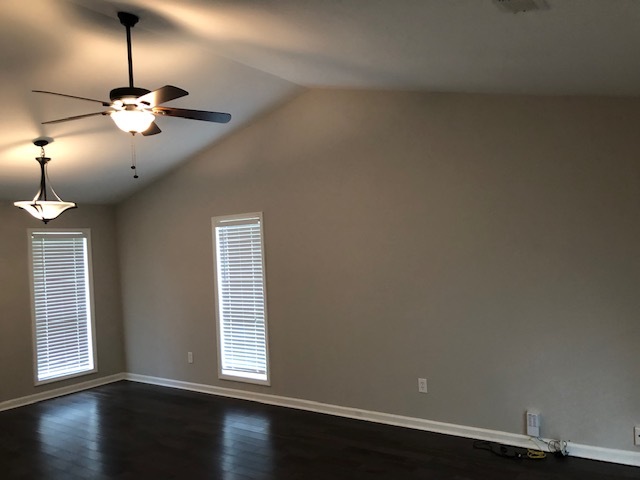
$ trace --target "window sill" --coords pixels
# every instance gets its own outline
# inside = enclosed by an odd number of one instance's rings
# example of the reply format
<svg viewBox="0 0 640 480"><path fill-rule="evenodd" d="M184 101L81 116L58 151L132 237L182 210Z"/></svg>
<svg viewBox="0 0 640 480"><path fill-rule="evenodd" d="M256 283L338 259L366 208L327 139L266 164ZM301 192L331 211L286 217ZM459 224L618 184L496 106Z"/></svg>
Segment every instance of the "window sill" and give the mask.
<svg viewBox="0 0 640 480"><path fill-rule="evenodd" d="M66 375L49 378L42 380L35 380L34 385L39 386L47 384L61 381L83 376L99 372L97 368L93 368L93 369Z"/></svg>

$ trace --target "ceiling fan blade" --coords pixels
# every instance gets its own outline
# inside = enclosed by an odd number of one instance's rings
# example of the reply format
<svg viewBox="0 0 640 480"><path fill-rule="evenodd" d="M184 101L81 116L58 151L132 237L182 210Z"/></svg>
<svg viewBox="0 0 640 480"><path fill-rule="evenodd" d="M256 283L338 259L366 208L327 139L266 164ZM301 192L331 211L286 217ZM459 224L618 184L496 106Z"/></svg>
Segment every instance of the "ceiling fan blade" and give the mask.
<svg viewBox="0 0 640 480"><path fill-rule="evenodd" d="M157 105L182 97L188 95L188 92L180 88L170 85L166 85L139 97L138 102L143 104L148 107L154 107Z"/></svg>
<svg viewBox="0 0 640 480"><path fill-rule="evenodd" d="M42 124L52 124L65 122L84 118L94 116L101 115L105 115L109 112L94 112L96 113L92 113L74 116L64 118L51 121L42 122Z"/></svg>
<svg viewBox="0 0 640 480"><path fill-rule="evenodd" d="M167 107L154 107L153 112L157 114L162 115L191 119L212 122L223 123L227 123L231 120L231 115L227 113L214 112Z"/></svg>
<svg viewBox="0 0 640 480"><path fill-rule="evenodd" d="M161 130L155 122L153 122L149 128L146 131L142 132L142 135L145 136L155 135L161 133Z"/></svg>
<svg viewBox="0 0 640 480"><path fill-rule="evenodd" d="M111 104L107 102L100 100L93 99L84 97L74 96L60 93L38 90L32 90L32 92L38 93L42 93L76 99L88 101L95 102L99 103L108 108Z"/></svg>

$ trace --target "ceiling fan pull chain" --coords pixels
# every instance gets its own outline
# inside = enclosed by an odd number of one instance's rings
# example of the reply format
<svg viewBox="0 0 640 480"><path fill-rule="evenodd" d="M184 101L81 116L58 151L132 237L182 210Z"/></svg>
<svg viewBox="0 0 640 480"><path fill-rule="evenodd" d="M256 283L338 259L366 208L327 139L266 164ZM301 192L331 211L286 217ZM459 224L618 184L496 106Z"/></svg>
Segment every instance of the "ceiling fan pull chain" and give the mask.
<svg viewBox="0 0 640 480"><path fill-rule="evenodd" d="M133 132L131 134L131 166L130 168L132 169L134 173L133 178L135 179L139 178L138 173L137 175L136 160L135 140L135 136Z"/></svg>

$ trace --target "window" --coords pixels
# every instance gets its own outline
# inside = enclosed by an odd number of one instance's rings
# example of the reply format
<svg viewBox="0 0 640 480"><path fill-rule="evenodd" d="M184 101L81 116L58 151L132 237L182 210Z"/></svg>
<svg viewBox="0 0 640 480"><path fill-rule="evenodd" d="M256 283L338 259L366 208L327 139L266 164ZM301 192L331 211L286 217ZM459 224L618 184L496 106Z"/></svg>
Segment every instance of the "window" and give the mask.
<svg viewBox="0 0 640 480"><path fill-rule="evenodd" d="M214 233L214 247L216 290L219 373L220 378L264 384L269 384L267 326L264 260L263 250L262 213L215 217L211 220Z"/></svg>
<svg viewBox="0 0 640 480"><path fill-rule="evenodd" d="M29 230L32 288L34 351L36 375L36 385L96 371L94 326L93 322L90 235L88 230Z"/></svg>

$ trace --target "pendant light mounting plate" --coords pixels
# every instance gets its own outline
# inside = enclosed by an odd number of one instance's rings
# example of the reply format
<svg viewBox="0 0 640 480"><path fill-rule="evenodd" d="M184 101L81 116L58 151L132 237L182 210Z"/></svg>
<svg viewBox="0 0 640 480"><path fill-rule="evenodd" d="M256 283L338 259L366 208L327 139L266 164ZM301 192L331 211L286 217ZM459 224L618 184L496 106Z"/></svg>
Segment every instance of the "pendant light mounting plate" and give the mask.
<svg viewBox="0 0 640 480"><path fill-rule="evenodd" d="M53 139L52 139L48 137L39 137L33 141L33 144L41 148L53 142Z"/></svg>

